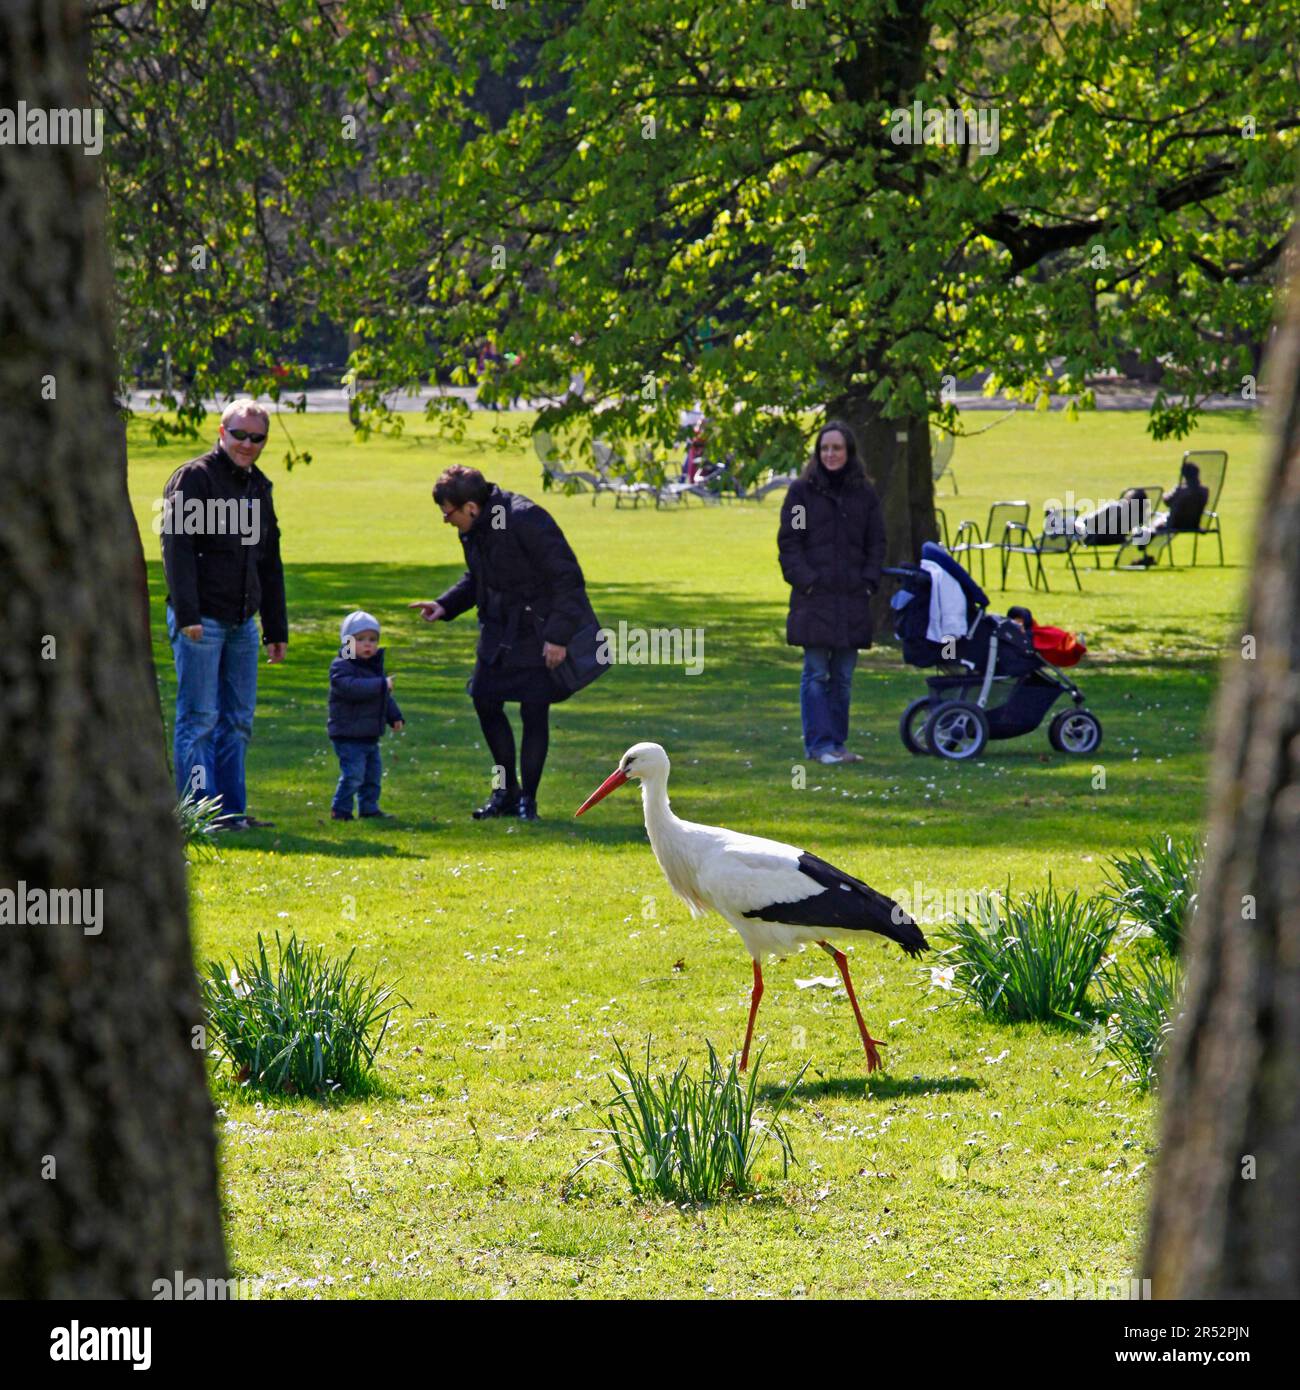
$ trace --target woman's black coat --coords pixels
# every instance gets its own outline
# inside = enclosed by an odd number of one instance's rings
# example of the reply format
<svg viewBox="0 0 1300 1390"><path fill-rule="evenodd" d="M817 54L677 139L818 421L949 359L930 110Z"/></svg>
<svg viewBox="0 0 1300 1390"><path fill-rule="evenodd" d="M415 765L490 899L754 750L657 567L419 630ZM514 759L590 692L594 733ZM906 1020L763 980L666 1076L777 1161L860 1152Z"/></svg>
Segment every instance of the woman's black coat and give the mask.
<svg viewBox="0 0 1300 1390"><path fill-rule="evenodd" d="M880 586L885 555L885 533L880 502L872 485L856 473L847 474L839 488L833 487L819 462L806 479L800 478L789 487L782 507L778 543L782 572L791 589L787 629L787 643L802 647L869 648L872 640L871 594Z"/></svg>
<svg viewBox="0 0 1300 1390"><path fill-rule="evenodd" d="M582 571L560 528L548 512L525 497L502 490L496 484L471 527L460 535L468 571L438 599L448 621L477 605L480 628L477 656L481 664L508 667L544 666L543 642L567 647L577 630L598 622L586 594Z"/></svg>

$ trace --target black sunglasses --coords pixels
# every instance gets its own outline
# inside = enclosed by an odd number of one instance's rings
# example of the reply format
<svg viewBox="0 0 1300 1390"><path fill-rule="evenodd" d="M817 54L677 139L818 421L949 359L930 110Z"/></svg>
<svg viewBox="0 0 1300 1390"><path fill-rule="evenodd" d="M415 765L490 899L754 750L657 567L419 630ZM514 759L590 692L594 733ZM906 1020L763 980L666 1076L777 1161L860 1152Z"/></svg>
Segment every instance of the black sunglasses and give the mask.
<svg viewBox="0 0 1300 1390"><path fill-rule="evenodd" d="M241 442L263 443L267 437L267 433L255 433L239 429L228 429L228 433L236 440Z"/></svg>

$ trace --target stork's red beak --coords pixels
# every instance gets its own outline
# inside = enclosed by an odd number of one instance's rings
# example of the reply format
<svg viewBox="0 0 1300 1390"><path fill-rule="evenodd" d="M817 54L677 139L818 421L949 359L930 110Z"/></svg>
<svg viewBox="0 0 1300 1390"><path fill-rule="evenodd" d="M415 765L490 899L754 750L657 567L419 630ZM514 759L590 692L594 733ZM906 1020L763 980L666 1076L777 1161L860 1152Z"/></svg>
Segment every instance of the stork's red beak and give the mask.
<svg viewBox="0 0 1300 1390"><path fill-rule="evenodd" d="M629 780L627 774L620 768L613 773L591 794L575 813L575 819L614 790Z"/></svg>

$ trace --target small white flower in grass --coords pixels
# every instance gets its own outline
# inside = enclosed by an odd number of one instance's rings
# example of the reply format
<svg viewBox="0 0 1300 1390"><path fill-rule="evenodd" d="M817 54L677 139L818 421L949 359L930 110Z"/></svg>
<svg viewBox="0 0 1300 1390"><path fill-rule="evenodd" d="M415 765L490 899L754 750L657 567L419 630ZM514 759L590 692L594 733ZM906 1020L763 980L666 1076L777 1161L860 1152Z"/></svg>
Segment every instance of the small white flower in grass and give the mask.
<svg viewBox="0 0 1300 1390"><path fill-rule="evenodd" d="M242 980L238 973L236 968L232 966L228 978L228 983L236 997L244 998L252 994L252 987Z"/></svg>
<svg viewBox="0 0 1300 1390"><path fill-rule="evenodd" d="M955 979L955 966L941 967L931 967L931 988L938 987L948 990L952 989Z"/></svg>

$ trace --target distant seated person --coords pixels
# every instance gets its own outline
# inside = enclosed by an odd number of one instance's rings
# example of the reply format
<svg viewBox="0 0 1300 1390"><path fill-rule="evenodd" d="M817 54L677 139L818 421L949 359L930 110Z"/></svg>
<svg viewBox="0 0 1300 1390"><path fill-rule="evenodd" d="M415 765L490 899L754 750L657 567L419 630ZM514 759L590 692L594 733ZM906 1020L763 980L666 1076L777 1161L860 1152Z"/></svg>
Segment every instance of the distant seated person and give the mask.
<svg viewBox="0 0 1300 1390"><path fill-rule="evenodd" d="M1177 487L1163 494L1162 500L1169 510L1157 514L1152 527L1153 534L1162 530L1175 531L1195 531L1199 529L1202 517L1209 500L1209 489L1201 482L1198 465L1184 461L1181 470L1181 479Z"/></svg>
<svg viewBox="0 0 1300 1390"><path fill-rule="evenodd" d="M1167 509L1157 513L1150 526L1134 534L1133 543L1139 547L1146 547L1154 537L1163 533L1173 533L1198 530L1209 499L1209 489L1200 481L1199 466L1189 462L1183 462L1180 483L1173 489L1164 493L1162 499ZM1146 565L1155 563L1152 557L1144 556L1140 563Z"/></svg>
<svg viewBox="0 0 1300 1390"><path fill-rule="evenodd" d="M1124 492L1120 499L1108 501L1098 508L1077 518L1074 525L1081 542L1086 545L1120 545L1148 524L1149 506L1145 492L1137 488L1130 488Z"/></svg>

